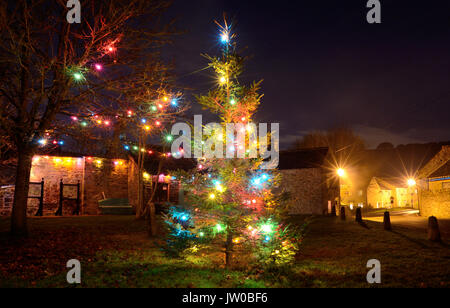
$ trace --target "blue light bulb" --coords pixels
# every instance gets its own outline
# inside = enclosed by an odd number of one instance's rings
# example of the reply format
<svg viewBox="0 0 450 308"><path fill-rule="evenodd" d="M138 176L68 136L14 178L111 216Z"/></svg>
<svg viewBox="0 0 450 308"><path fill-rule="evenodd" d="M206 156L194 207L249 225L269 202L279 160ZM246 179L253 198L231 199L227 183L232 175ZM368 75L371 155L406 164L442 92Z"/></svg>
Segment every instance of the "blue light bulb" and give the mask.
<svg viewBox="0 0 450 308"><path fill-rule="evenodd" d="M225 32L225 34L224 32L221 36L221 42L225 44L225 43L229 43L229 34Z"/></svg>

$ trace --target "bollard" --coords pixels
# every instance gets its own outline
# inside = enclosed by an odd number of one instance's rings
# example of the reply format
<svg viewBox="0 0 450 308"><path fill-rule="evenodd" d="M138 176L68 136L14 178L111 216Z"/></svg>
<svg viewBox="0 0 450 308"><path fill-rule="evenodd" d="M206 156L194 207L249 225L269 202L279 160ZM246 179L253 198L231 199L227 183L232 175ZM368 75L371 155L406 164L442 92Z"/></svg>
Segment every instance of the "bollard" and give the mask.
<svg viewBox="0 0 450 308"><path fill-rule="evenodd" d="M356 216L355 218L356 222L360 223L364 222L362 220L362 211L360 207L359 206L356 210Z"/></svg>
<svg viewBox="0 0 450 308"><path fill-rule="evenodd" d="M337 216L336 213L336 207L334 204L332 207L331 215L332 217L336 217Z"/></svg>
<svg viewBox="0 0 450 308"><path fill-rule="evenodd" d="M428 230L428 240L435 242L441 242L441 238L438 221L436 217L432 216L433 217L429 217Z"/></svg>
<svg viewBox="0 0 450 308"><path fill-rule="evenodd" d="M390 214L387 210L384 214L384 230L388 231L392 231L392 229L390 217Z"/></svg>
<svg viewBox="0 0 450 308"><path fill-rule="evenodd" d="M341 220L345 221L346 220L346 216L345 207L341 207L340 212L340 216Z"/></svg>

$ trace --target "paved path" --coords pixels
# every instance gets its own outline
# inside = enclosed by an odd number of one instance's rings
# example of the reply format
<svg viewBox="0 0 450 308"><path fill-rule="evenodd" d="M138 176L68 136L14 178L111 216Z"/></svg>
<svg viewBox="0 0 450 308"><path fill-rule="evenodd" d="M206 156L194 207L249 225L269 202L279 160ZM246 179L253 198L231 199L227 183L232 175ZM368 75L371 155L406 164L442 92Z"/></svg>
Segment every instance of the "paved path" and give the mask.
<svg viewBox="0 0 450 308"><path fill-rule="evenodd" d="M393 226L398 225L403 227L423 230L427 230L428 226L428 218L419 217L415 215L411 215L397 216L393 215L391 218L391 222ZM450 220L446 220L440 219L439 221L439 225L442 236L449 240L450 237ZM383 217L364 217L365 220L380 222L383 222Z"/></svg>

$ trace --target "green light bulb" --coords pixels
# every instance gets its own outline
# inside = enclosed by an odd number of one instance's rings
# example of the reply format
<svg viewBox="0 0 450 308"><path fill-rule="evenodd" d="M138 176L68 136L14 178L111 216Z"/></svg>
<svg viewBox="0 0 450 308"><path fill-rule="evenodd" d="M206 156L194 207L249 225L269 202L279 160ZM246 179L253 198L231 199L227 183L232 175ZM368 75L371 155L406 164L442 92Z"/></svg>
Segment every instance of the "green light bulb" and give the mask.
<svg viewBox="0 0 450 308"><path fill-rule="evenodd" d="M73 77L76 81L79 81L83 79L83 75L80 73L75 73L74 72Z"/></svg>

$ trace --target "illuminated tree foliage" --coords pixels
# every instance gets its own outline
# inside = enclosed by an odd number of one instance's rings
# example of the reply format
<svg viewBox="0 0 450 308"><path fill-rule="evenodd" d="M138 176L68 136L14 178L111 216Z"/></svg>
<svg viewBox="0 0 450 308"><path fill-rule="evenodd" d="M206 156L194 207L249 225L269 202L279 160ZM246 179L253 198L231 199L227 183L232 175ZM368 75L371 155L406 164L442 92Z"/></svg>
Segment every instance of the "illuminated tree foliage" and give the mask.
<svg viewBox="0 0 450 308"><path fill-rule="evenodd" d="M179 255L187 251L198 254L200 249L212 251L219 249L223 252L226 266L232 266L234 255L249 256L266 265L282 265L291 262L297 250L297 243L288 228L282 222L287 210L286 195L274 192L280 183L280 174L275 170L261 170L262 159L251 157L250 150L245 150L245 158L203 158L198 160L198 168L190 172L181 172L177 174L187 195L188 207L172 209L165 218L168 229L168 248L171 253L177 252ZM220 43L223 47L221 57L204 56L210 61L209 67L217 74L216 87L206 95L197 97L198 102L204 107L220 117L224 131L227 123L241 124L246 136L243 140L235 137L232 146L228 145L227 152L236 152L258 146L258 144L250 144L250 134L254 128L252 120L263 96L259 94L261 81L253 83L247 86L240 83L239 78L243 71L244 58L237 54L231 27L226 24L221 27ZM214 131L211 136L218 144L226 142L223 132Z"/></svg>

